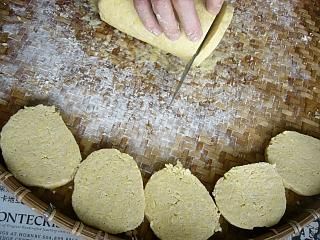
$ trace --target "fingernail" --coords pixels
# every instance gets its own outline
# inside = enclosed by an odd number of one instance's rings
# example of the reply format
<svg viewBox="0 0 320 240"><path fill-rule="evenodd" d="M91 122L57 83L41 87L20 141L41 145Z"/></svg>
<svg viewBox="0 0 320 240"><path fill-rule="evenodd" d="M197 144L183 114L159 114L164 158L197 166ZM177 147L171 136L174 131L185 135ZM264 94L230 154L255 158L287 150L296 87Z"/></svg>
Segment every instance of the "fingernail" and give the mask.
<svg viewBox="0 0 320 240"><path fill-rule="evenodd" d="M202 36L202 32L198 33L200 32L190 32L192 33L187 33L187 35L188 39L194 42L198 41L200 40Z"/></svg>
<svg viewBox="0 0 320 240"><path fill-rule="evenodd" d="M216 15L219 13L221 8L223 4L223 1L219 1L221 2L218 2L214 8L211 8L207 10L211 13L211 14Z"/></svg>
<svg viewBox="0 0 320 240"><path fill-rule="evenodd" d="M212 15L216 15L216 13L215 9L208 8L208 10L207 8L208 12L212 14Z"/></svg>
<svg viewBox="0 0 320 240"><path fill-rule="evenodd" d="M173 33L167 33L166 35L170 40L174 41L178 40L180 36L180 32L177 32Z"/></svg>
<svg viewBox="0 0 320 240"><path fill-rule="evenodd" d="M210 9L209 12L214 15L217 15L220 11L221 7L217 7L213 9Z"/></svg>
<svg viewBox="0 0 320 240"><path fill-rule="evenodd" d="M154 29L149 29L150 32L155 35L158 36L163 32L157 28L152 28Z"/></svg>

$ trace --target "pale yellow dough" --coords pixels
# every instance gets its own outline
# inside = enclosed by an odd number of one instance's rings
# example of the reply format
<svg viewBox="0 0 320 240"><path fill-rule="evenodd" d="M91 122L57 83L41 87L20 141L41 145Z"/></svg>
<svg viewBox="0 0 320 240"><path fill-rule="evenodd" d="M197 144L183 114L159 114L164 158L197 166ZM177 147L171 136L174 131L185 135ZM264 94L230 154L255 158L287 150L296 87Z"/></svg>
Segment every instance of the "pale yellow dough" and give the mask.
<svg viewBox="0 0 320 240"><path fill-rule="evenodd" d="M218 208L225 219L232 224L238 227L246 229L252 229L255 227L269 227L274 225L279 222L285 211L286 207L285 189L281 178L272 165L267 163L257 163L243 166L234 167L226 173L216 183L213 194Z"/></svg>
<svg viewBox="0 0 320 240"><path fill-rule="evenodd" d="M74 191L72 197L72 205L78 217L87 224L110 233L115 234L132 230L140 225L143 220L145 204L142 177L139 169L132 157L115 149L102 149L89 155L87 159L81 164L74 181Z"/></svg>
<svg viewBox="0 0 320 240"><path fill-rule="evenodd" d="M53 106L47 106L39 105L35 107L26 107L11 117L7 124L2 129L0 142L3 156L6 164L8 168L17 179L27 186L35 186L52 189L64 185L72 180L77 169L81 161L81 157L79 148L72 134L68 129L59 114Z"/></svg>
<svg viewBox="0 0 320 240"><path fill-rule="evenodd" d="M163 169L153 174L145 188L146 207L145 214L150 223L151 228L158 237L163 240L201 240L207 239L216 232L220 230L218 209L206 188L201 183L189 170L184 169L180 163L175 166L169 164Z"/></svg>
<svg viewBox="0 0 320 240"><path fill-rule="evenodd" d="M231 22L232 21L234 8L232 6L225 3L222 7L219 14L216 18L214 22L209 31L208 36L200 52L196 58L194 62L194 65L200 65L215 49L218 45L222 39L225 33Z"/></svg>
<svg viewBox="0 0 320 240"><path fill-rule="evenodd" d="M198 42L191 42L183 32L181 36L177 41L171 41L163 34L156 36L144 28L134 7L132 0L127 1L111 0L99 0L98 6L101 19L110 25L131 36L148 43L185 60L189 60L193 56L203 40L206 34L209 30L216 16L211 15L206 9L203 0L195 0L197 12L202 26L203 36ZM209 56L216 47L222 38L231 21L233 14L233 8L225 4L222 8L221 15L214 25L210 32L210 37L194 63L195 65L199 65L203 60Z"/></svg>
<svg viewBox="0 0 320 240"><path fill-rule="evenodd" d="M320 194L320 140L315 138L292 131L285 131L272 139L266 151L266 155L267 161L275 165L277 170L283 179L285 187L301 195L310 196Z"/></svg>

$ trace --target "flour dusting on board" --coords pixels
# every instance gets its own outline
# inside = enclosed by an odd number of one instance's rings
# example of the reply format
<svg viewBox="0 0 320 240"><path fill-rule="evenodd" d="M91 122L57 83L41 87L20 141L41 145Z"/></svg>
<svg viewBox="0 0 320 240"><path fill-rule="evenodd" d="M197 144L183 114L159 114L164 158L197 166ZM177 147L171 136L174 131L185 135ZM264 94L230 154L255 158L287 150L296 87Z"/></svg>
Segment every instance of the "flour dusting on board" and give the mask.
<svg viewBox="0 0 320 240"><path fill-rule="evenodd" d="M32 44L22 48L18 54L18 59L22 61L34 61L33 66L36 70L35 79L21 82L21 87L28 89L30 94L39 95L48 95L52 103L74 114L89 116L84 136L92 138L99 138L99 130L102 128L106 134L113 138L118 137L110 135L114 127L123 123L128 123L131 119L135 119L135 123L140 125L138 132L131 136L131 132L123 133L136 138L129 144L133 152L142 154L145 150L143 142L149 137L150 144L155 144L161 147L168 147L173 144L178 134L192 137L199 133L199 129L205 129L214 135L215 126L229 121L237 115L234 109L216 111L208 116L206 107L191 105L184 99L177 99L174 103L173 109L167 109L167 100L172 96L166 91L159 91L157 95L149 94L142 89L138 92L131 85L132 72L130 68L118 70L107 58L102 59L94 56L87 56L74 36L72 30L65 26L56 25L54 35L45 29L52 27L50 19L54 18L55 12L58 12L54 3L38 3L39 7L36 12L35 18L28 27L28 40ZM175 77L161 70L156 70L153 63L147 62L145 66L145 72L151 72L155 76L154 84L164 88L171 89L174 85ZM235 92L231 87L226 92L216 94L218 101L224 101ZM119 90L115 89L113 81L117 81L117 85L123 85L123 89ZM192 92L191 86L182 88L182 92ZM154 134L148 136L148 123L152 128ZM4 30L11 30L9 25ZM204 83L211 81L203 79ZM60 89L64 90L62 95ZM178 113L181 117L176 117Z"/></svg>
<svg viewBox="0 0 320 240"><path fill-rule="evenodd" d="M234 136L220 130L221 126L229 126L238 118L242 117L237 108L243 103L252 105L252 118L259 114L259 110L272 105L276 99L268 99L262 102L263 92L249 82L257 80L251 78L251 72L244 72L241 78L234 76L247 63L254 60L255 52L248 52L249 58L244 60L240 58L231 39L229 47L222 43L221 49L228 51L217 50L204 64L205 68L196 68L191 71L172 106L167 107L184 65L181 61L156 50L117 31L113 31L112 37L107 33L95 35L95 30L104 31L97 14L92 11L89 4L75 3L75 8L70 8L66 5L60 5L54 1L46 1L34 0L33 18L29 21L3 25L3 31L8 32L12 46L18 41L19 32L26 28L24 37L27 44L22 45L16 52L17 64L29 64L26 70L34 73L33 78L25 78L23 73L16 79L17 65L8 63L0 67L0 71L5 74L0 87L0 99L6 100L9 90L14 86L25 90L36 99L49 99L49 103L56 105L67 115L74 115L81 118L81 123L85 128L82 136L98 143L103 138L114 145L119 147L121 139L128 139L126 151L136 156L145 156L149 148L157 152L148 156L157 156L166 159L175 156L174 151L195 151L198 142L204 141L207 145L217 140L227 146L236 147L237 143ZM255 30L248 26L247 19L253 20L255 13L249 12L243 14L238 12L233 21L243 28L242 32L251 33ZM281 4L270 0L266 2L275 12L287 11L293 7L287 0ZM272 67L272 62L278 51L264 51L264 62ZM290 17L279 13L278 23L288 27L293 26ZM310 78L297 68L291 74L306 79ZM219 64L219 60L238 59L230 62L229 69ZM276 43L278 37L272 32L265 32L265 36ZM293 66L292 59L284 54L284 66ZM11 9L23 15L25 9L12 5ZM86 31L77 31L76 25L86 23ZM263 74L259 80L268 82L270 77ZM236 128L237 134L244 134L246 129ZM181 146L181 138L185 139L185 146ZM252 128L253 122L248 121L247 126ZM205 157L204 161L218 156ZM292 71L286 67L284 71ZM272 80L279 82L281 78Z"/></svg>

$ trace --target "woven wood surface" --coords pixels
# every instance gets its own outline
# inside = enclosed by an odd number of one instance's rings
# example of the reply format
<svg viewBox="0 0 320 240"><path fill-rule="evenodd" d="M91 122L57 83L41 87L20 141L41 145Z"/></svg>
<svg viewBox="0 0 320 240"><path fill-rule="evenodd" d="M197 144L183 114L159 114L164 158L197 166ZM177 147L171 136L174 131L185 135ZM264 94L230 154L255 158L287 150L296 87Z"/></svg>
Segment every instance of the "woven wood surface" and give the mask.
<svg viewBox="0 0 320 240"><path fill-rule="evenodd" d="M145 180L155 171L163 167L165 163L174 162L178 159L198 177L211 192L216 180L231 167L264 160L264 150L271 137L284 130L293 130L320 138L320 2L316 0L247 0L231 1L235 8L235 16L223 40L214 53L201 67L192 69L186 81L172 106L167 106L185 64L178 59L119 32L100 21L93 2L59 0L53 1L29 0L2 0L0 7L0 127L17 111L25 105L34 105L40 103L58 106L66 123L76 137L85 158L89 153L99 148L114 147L133 156L141 169ZM67 215L74 217L70 205L71 185L53 192L33 188L34 193L47 202L52 202ZM279 226L298 213L302 202L307 204L318 200L300 198L288 192L289 206L288 216ZM232 237L236 232L246 236L253 234L232 227L224 223L223 238ZM146 222L139 233L152 237ZM261 234L263 230L254 233Z"/></svg>

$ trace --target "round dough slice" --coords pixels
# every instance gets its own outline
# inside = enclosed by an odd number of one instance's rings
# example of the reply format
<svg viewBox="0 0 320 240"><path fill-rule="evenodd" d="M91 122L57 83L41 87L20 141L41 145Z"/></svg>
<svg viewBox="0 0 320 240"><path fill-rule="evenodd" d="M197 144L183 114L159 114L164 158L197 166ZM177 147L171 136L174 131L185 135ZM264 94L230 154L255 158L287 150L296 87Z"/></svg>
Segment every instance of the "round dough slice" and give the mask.
<svg viewBox="0 0 320 240"><path fill-rule="evenodd" d="M216 232L220 230L218 209L208 191L196 177L192 175L190 171L182 167L181 163L178 162L176 166L169 164L163 169L154 174L150 179L145 188L146 208L145 213L152 229L159 238L163 240L182 240L207 239Z"/></svg>
<svg viewBox="0 0 320 240"><path fill-rule="evenodd" d="M3 156L6 164L8 168L15 177L24 184L28 186L36 186L51 189L62 186L71 181L81 161L81 156L79 148L72 134L66 126L61 117L54 106L47 106L39 105L35 107L27 107L19 111L14 115L10 119L2 129L0 142Z"/></svg>
<svg viewBox="0 0 320 240"><path fill-rule="evenodd" d="M79 169L76 174L74 182L74 191L72 197L72 205L78 217L87 224L112 234L116 234L132 230L140 225L143 221L145 204L142 178L138 166L132 157L115 149L102 149L89 155L87 159L81 164Z"/></svg>
<svg viewBox="0 0 320 240"><path fill-rule="evenodd" d="M245 229L252 229L255 227L269 227L278 223L285 212L286 206L285 189L281 178L272 165L267 163L258 163L242 166L234 167L226 173L216 183L213 194L217 205L223 217L230 223L238 227Z"/></svg>
<svg viewBox="0 0 320 240"><path fill-rule="evenodd" d="M272 139L266 150L266 157L268 162L276 165L276 169L283 179L285 187L303 196L311 196L320 194L320 140L315 138L292 131L285 131Z"/></svg>

